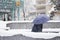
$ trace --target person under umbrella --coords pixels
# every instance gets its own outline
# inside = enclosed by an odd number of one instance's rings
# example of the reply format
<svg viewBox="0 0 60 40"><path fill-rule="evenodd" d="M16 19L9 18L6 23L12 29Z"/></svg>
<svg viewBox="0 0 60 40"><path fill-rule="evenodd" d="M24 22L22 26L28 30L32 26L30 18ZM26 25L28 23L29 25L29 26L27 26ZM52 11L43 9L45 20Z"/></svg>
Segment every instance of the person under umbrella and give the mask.
<svg viewBox="0 0 60 40"><path fill-rule="evenodd" d="M34 23L32 30L32 32L42 32L43 24L50 20L50 16L49 18L45 13L42 13L36 17L33 21L33 25Z"/></svg>

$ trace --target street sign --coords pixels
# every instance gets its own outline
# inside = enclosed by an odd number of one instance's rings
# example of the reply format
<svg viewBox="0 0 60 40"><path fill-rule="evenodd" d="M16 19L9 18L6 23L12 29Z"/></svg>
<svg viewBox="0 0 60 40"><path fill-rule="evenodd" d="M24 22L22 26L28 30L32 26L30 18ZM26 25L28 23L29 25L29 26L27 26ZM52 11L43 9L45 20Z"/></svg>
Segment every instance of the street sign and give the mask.
<svg viewBox="0 0 60 40"><path fill-rule="evenodd" d="M19 7L21 3L19 2L21 1L17 1L16 4L17 7Z"/></svg>

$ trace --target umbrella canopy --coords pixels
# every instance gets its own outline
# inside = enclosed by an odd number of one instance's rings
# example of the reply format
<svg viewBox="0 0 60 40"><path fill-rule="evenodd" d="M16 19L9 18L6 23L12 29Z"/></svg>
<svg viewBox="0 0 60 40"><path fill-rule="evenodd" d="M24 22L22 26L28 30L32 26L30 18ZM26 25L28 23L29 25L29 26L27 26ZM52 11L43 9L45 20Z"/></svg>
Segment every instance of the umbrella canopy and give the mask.
<svg viewBox="0 0 60 40"><path fill-rule="evenodd" d="M34 24L41 24L45 23L51 19L46 15L44 14L41 14L37 16L33 21Z"/></svg>

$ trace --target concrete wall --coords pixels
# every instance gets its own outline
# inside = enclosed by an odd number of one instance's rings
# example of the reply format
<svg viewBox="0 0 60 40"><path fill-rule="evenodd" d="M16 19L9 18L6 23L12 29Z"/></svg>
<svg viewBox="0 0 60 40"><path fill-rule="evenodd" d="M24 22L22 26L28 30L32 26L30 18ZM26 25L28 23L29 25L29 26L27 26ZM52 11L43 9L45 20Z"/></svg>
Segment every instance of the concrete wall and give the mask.
<svg viewBox="0 0 60 40"><path fill-rule="evenodd" d="M30 29L34 26L33 25L32 23L10 23L6 25L8 26L6 27L10 27L12 29ZM47 23L43 24L43 28L60 28L60 22L54 22L50 23Z"/></svg>

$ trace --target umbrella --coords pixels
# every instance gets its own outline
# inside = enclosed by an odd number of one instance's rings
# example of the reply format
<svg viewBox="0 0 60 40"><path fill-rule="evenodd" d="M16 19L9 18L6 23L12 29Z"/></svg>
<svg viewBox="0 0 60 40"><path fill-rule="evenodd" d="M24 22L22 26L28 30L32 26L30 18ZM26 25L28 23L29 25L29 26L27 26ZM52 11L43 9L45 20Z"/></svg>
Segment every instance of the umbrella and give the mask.
<svg viewBox="0 0 60 40"><path fill-rule="evenodd" d="M37 16L33 21L34 24L41 24L45 23L51 19L46 15L44 14L41 14Z"/></svg>

